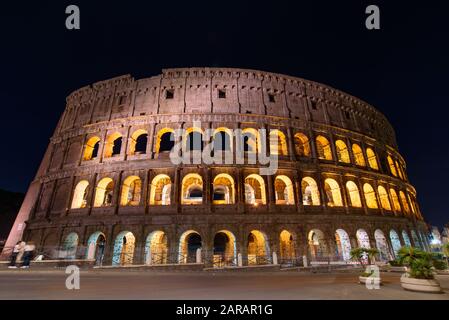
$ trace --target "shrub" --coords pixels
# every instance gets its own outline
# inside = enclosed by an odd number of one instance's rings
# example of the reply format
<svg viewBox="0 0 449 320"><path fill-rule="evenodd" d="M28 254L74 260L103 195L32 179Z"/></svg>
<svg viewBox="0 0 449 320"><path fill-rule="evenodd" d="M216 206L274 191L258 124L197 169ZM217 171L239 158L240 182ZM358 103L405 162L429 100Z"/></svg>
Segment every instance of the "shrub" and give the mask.
<svg viewBox="0 0 449 320"><path fill-rule="evenodd" d="M446 270L448 267L448 265L446 261L441 259L441 261L439 258L438 260L434 260L433 263L433 267L438 270Z"/></svg>
<svg viewBox="0 0 449 320"><path fill-rule="evenodd" d="M398 251L399 261L403 264L409 267L409 272L410 277L418 279L433 279L434 277L433 269L435 260L433 255L420 249L412 247L403 247Z"/></svg>

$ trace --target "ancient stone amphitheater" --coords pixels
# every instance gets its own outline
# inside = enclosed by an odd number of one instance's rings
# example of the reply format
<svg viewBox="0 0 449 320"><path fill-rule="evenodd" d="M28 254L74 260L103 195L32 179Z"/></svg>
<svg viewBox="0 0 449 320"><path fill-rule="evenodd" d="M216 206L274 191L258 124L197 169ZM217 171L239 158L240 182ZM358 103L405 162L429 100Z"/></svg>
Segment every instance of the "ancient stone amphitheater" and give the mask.
<svg viewBox="0 0 449 320"><path fill-rule="evenodd" d="M370 247L379 249L378 259L391 260L402 245L411 245L427 248L427 229L416 200L416 191L408 181L405 162L398 149L393 128L382 114L364 101L325 85L295 77L252 70L225 68L183 68L163 70L161 75L137 80L128 75L103 81L81 88L68 96L66 108L57 126L35 179L31 185L7 243L9 247L22 237L35 242L45 257L90 258L103 265L203 263L213 267L262 264L301 264L305 255L309 262L323 260L348 261L350 248ZM182 153L201 153L205 144L214 145L213 153L231 157L231 162L207 164L202 160L191 163L173 163L170 153L175 143L183 145ZM274 175L261 175L259 169L267 164L249 162L252 154L276 155L278 168ZM236 150L239 146L243 153L243 162L237 159ZM185 129L183 135L174 134L177 129ZM233 133L242 132L243 141ZM204 135L207 129L213 135Z"/></svg>

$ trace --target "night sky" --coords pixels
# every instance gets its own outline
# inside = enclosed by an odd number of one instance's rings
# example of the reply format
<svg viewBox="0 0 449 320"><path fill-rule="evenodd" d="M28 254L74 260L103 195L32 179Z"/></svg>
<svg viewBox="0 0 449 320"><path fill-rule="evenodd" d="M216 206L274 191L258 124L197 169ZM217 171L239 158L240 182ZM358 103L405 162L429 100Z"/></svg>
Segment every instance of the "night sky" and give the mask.
<svg viewBox="0 0 449 320"><path fill-rule="evenodd" d="M430 223L440 226L448 222L449 144L448 112L449 90L449 55L448 32L449 3L445 1L426 1L425 7L406 1L311 1L273 2L189 1L69 1L3 1L0 11L0 61L1 83L0 89L2 153L0 160L0 189L25 192L34 176L57 122L65 107L65 97L76 89L94 82L129 73L137 79L159 74L164 67L197 67L201 66L250 68L296 76L324 83L356 96L375 106L389 119L396 131L400 151L407 161L409 178L418 191L418 198L424 215ZM365 8L370 4L379 5L381 12L381 30L370 31L365 28ZM70 4L79 5L81 12L81 30L66 30L65 25L65 7Z"/></svg>

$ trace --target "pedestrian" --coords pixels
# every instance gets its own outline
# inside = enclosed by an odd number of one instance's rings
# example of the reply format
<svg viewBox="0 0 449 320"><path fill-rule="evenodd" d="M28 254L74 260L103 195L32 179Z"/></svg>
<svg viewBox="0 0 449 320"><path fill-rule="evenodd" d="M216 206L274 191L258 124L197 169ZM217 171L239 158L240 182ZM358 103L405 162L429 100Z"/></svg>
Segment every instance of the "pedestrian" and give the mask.
<svg viewBox="0 0 449 320"><path fill-rule="evenodd" d="M22 261L23 253L24 255L24 249L26 244L23 240L19 242L19 252L16 258L16 263L20 263L18 262Z"/></svg>
<svg viewBox="0 0 449 320"><path fill-rule="evenodd" d="M10 263L8 267L9 268L17 268L16 264L17 258L20 252L21 247L20 245L21 241L19 241L14 247L10 257Z"/></svg>
<svg viewBox="0 0 449 320"><path fill-rule="evenodd" d="M23 263L21 267L22 268L29 268L30 261L33 257L35 249L35 247L34 242L30 241L25 245L23 259Z"/></svg>

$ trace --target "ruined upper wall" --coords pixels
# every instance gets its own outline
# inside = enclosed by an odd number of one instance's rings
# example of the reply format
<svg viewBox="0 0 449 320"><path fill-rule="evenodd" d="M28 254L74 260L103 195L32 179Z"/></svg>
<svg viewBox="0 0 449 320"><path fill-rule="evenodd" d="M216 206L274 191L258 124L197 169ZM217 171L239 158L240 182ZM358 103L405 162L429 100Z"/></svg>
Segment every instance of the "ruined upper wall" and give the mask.
<svg viewBox="0 0 449 320"><path fill-rule="evenodd" d="M95 83L77 90L68 96L66 109L58 127L58 132L90 124L114 119L148 115L178 113L230 113L255 114L307 120L318 123L322 123L363 133L376 139L392 147L397 148L394 130L385 117L372 106L357 98L325 85L304 79L260 71L228 68L180 68L178 69L163 69L161 75L138 80L128 75L118 77ZM226 98L219 98L219 91L225 92ZM167 90L174 96L167 99Z"/></svg>

